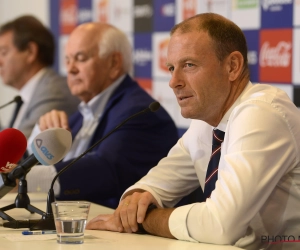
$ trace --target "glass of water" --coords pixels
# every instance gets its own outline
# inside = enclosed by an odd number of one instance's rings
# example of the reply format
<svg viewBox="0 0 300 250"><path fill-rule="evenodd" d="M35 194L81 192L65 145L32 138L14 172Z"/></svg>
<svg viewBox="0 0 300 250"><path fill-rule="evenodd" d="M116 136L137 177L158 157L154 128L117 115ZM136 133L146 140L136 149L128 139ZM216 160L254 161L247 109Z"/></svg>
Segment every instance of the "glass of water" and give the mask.
<svg viewBox="0 0 300 250"><path fill-rule="evenodd" d="M56 229L57 233L57 242L63 244L82 244L84 241L84 232L90 208L91 203L82 201L57 201L52 203L52 208L54 216Z"/></svg>

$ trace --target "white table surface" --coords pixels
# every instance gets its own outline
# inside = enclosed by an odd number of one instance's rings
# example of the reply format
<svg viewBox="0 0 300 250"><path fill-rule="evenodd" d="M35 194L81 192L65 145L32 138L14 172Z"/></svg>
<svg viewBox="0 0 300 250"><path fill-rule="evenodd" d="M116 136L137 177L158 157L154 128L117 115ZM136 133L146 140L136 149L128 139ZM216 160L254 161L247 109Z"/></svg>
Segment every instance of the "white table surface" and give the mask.
<svg viewBox="0 0 300 250"><path fill-rule="evenodd" d="M85 234L91 235L86 238L84 243L79 245L70 245L58 244L55 239L43 241L22 241L14 242L2 237L6 234L14 234L21 235L21 232L27 229L11 229L2 227L3 220L0 219L0 250L22 250L26 249L31 250L66 250L64 249L71 250L75 249L82 250L95 250L93 249L110 250L120 249L129 250L159 250L161 249L166 250L170 249L175 250L236 250L241 249L231 246L221 246L199 243L195 243L187 242L148 235L133 234L110 232L106 231L86 230ZM40 219L42 215L36 214L31 214L24 209L21 208L4 211L13 218L17 220L28 219ZM28 193L31 201L30 204L44 211L46 208L46 194L32 194ZM113 213L112 209L94 204L91 205L88 221L101 213ZM16 194L8 194L0 200L0 208L13 203L16 196ZM32 236L23 236L27 238Z"/></svg>

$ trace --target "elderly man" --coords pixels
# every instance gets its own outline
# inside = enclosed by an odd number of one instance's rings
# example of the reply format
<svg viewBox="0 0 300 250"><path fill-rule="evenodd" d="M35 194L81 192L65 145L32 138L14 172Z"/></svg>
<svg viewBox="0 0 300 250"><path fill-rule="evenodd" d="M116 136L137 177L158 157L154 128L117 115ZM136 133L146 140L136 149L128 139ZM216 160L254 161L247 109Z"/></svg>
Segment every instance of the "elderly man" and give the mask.
<svg viewBox="0 0 300 250"><path fill-rule="evenodd" d="M231 244L247 249L295 249L295 242L282 242L289 236L289 240L297 240L300 230L300 151L300 112L284 92L270 85L252 84L249 80L246 40L240 28L228 19L214 13L205 13L190 18L172 28L167 57L167 64L172 76L169 84L173 90L181 109L181 113L184 117L194 119L188 130L171 150L166 158L162 159L148 174L125 192L114 215L99 215L87 225L87 229L94 229L133 232L138 231L138 225L150 234L190 241L217 244ZM172 208L181 198L200 186L204 189L205 201ZM154 204L158 208L153 208L150 204Z"/></svg>
<svg viewBox="0 0 300 250"><path fill-rule="evenodd" d="M37 128L43 130L54 127L60 127L71 130L74 140L71 149L62 162L50 167L38 166L32 169L27 176L29 191L48 190L54 175L88 148L107 134L124 120L130 116L146 108L154 101L129 75L132 66L131 57L131 46L125 34L111 25L100 23L86 23L77 27L70 36L66 46L66 64L68 72L68 83L71 93L81 99L79 110L68 119L67 115L63 112L55 110L48 113L41 117ZM162 108L154 113L148 113L130 120L118 130L112 134L89 153L79 160L67 171L59 177L58 187L56 188L57 198L65 200L87 200L107 206L115 208L121 195L127 187L133 184L148 172L150 168L166 155L170 149L178 139L176 126L165 110Z"/></svg>
<svg viewBox="0 0 300 250"><path fill-rule="evenodd" d="M40 116L53 109L59 109L63 110L68 114L75 112L80 100L76 97L72 96L67 86L66 79L58 75L50 68L54 60L54 50L55 48L54 39L50 31L45 27L34 16L22 16L5 24L0 27L0 73L3 83L18 90L22 100L16 104L15 111L8 126L19 129L28 138Z"/></svg>

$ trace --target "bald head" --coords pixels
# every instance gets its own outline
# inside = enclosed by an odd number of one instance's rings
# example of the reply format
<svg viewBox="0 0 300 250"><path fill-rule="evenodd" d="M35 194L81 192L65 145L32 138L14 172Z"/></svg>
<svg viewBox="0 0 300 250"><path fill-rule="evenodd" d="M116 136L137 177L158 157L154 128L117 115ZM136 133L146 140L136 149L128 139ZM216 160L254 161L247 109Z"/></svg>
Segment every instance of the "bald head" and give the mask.
<svg viewBox="0 0 300 250"><path fill-rule="evenodd" d="M128 73L131 67L131 47L125 34L113 26L105 23L84 23L74 29L70 36L66 46L66 63L68 74L68 85L73 95L77 96L83 101L87 103L88 102L112 84L122 75Z"/></svg>
<svg viewBox="0 0 300 250"><path fill-rule="evenodd" d="M85 44L89 44L92 46L98 47L99 56L103 58L103 57L107 56L112 53L116 52L120 53L123 59L123 64L122 66L125 73L129 73L132 68L132 49L128 39L126 35L121 31L115 27L109 24L105 23L93 22L89 22L80 25L76 27L70 35L69 42L79 41Z"/></svg>

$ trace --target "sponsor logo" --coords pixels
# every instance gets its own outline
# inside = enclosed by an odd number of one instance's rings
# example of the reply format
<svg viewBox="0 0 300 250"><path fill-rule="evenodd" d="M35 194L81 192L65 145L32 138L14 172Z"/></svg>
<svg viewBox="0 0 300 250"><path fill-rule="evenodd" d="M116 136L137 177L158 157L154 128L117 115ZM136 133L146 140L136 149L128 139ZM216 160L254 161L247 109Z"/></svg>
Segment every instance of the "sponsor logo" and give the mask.
<svg viewBox="0 0 300 250"><path fill-rule="evenodd" d="M249 9L258 7L258 1L256 0L246 0L248 1L242 0L236 0L238 1L234 1L234 9Z"/></svg>
<svg viewBox="0 0 300 250"><path fill-rule="evenodd" d="M134 52L134 63L139 66L145 66L146 64L152 60L152 54L151 50L143 49L136 49Z"/></svg>
<svg viewBox="0 0 300 250"><path fill-rule="evenodd" d="M109 1L107 0L100 0L98 3L97 7L98 9L98 21L101 22L108 23L109 19Z"/></svg>
<svg viewBox="0 0 300 250"><path fill-rule="evenodd" d="M168 17L172 17L175 16L175 7L174 3L167 3L169 4L164 4L161 8L161 12L162 16Z"/></svg>
<svg viewBox="0 0 300 250"><path fill-rule="evenodd" d="M160 69L164 71L169 72L169 71L166 65L167 57L167 51L169 40L169 38L165 39L161 41L160 42L158 48L159 46L159 65Z"/></svg>
<svg viewBox="0 0 300 250"><path fill-rule="evenodd" d="M92 20L92 11L89 9L80 9L78 15L78 19L79 23L81 23L88 22Z"/></svg>
<svg viewBox="0 0 300 250"><path fill-rule="evenodd" d="M138 81L139 86L143 88L149 95L152 95L152 79L140 78L136 78L137 83Z"/></svg>
<svg viewBox="0 0 300 250"><path fill-rule="evenodd" d="M195 0L183 0L182 15L183 20L184 20L197 14L196 12L197 10L197 1Z"/></svg>
<svg viewBox="0 0 300 250"><path fill-rule="evenodd" d="M248 51L247 57L248 59L248 64L251 65L256 65L258 61L257 51L253 50L252 51Z"/></svg>
<svg viewBox="0 0 300 250"><path fill-rule="evenodd" d="M12 163L8 161L5 166L6 167L2 167L0 168L2 173L3 172L4 172L11 169L12 168L16 167L18 165L14 163Z"/></svg>
<svg viewBox="0 0 300 250"><path fill-rule="evenodd" d="M152 6L148 5L149 4L146 4L142 5L136 5L134 9L134 14L135 18L147 18L152 17L153 13L153 11Z"/></svg>
<svg viewBox="0 0 300 250"><path fill-rule="evenodd" d="M36 141L35 141L37 146L46 157L50 160L54 158L54 155L50 153L50 152L46 147L42 145L43 143L44 142L40 139L36 139Z"/></svg>
<svg viewBox="0 0 300 250"><path fill-rule="evenodd" d="M61 8L60 17L60 25L61 33L64 34L70 34L77 24L77 15L78 11L77 7L76 0L63 0L65 1L60 1L61 3L60 10Z"/></svg>
<svg viewBox="0 0 300 250"><path fill-rule="evenodd" d="M262 7L264 11L278 11L282 10L282 5L291 4L294 2L291 0L262 0L261 3Z"/></svg>
<svg viewBox="0 0 300 250"><path fill-rule="evenodd" d="M260 38L259 61L259 81L264 82L290 83L292 79L292 29L271 29L267 30L260 30Z"/></svg>
<svg viewBox="0 0 300 250"><path fill-rule="evenodd" d="M121 19L130 15L130 14L128 9L120 6L115 6L113 10L114 10L114 18L117 19L121 20Z"/></svg>
<svg viewBox="0 0 300 250"><path fill-rule="evenodd" d="M259 62L261 67L283 67L285 68L290 66L291 60L291 50L292 46L291 42L280 41L275 47L271 47L269 43L270 42L264 42L261 48Z"/></svg>

